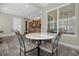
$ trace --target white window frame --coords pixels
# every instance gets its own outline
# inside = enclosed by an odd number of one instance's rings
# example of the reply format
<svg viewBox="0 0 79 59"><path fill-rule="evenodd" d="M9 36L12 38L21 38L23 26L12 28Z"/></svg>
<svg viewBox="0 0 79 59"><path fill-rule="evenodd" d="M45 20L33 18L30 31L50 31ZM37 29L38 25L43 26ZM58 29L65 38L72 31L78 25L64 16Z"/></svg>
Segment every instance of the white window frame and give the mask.
<svg viewBox="0 0 79 59"><path fill-rule="evenodd" d="M48 18L48 15L48 13L52 11L57 10L57 34L59 31L59 9L65 6L72 4L73 3L68 3L63 5L62 5L58 7L54 8L50 10L46 11L47 15ZM77 37L76 28L76 24L77 22L75 20L75 23L74 34L63 34L63 36L73 37ZM75 14L75 19L76 19L76 15ZM47 21L48 19L47 17ZM75 11L75 13L76 13L76 12Z"/></svg>

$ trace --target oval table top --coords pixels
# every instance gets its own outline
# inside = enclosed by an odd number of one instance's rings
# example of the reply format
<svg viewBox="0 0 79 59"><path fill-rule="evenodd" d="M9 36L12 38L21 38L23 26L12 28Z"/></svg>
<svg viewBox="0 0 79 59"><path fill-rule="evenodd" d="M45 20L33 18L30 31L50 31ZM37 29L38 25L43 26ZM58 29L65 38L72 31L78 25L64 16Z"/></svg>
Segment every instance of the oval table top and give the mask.
<svg viewBox="0 0 79 59"><path fill-rule="evenodd" d="M56 34L50 33L28 33L30 34L26 34L25 37L32 40L46 40L55 38Z"/></svg>

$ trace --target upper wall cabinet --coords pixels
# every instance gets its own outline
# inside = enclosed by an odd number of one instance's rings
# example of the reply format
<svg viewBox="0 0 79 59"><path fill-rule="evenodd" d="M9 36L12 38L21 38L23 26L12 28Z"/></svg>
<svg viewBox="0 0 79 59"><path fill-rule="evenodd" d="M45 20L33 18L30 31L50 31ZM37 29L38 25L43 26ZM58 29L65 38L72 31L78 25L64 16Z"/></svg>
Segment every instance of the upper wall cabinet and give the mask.
<svg viewBox="0 0 79 59"><path fill-rule="evenodd" d="M75 4L70 4L66 5L60 8L58 8L55 10L48 12L48 32L58 32L62 30L63 30L65 34L75 34L75 19L76 21L75 12Z"/></svg>
<svg viewBox="0 0 79 59"><path fill-rule="evenodd" d="M36 19L38 20L32 20L26 23L28 23L28 28L27 28L29 33L36 32L41 32L41 19Z"/></svg>

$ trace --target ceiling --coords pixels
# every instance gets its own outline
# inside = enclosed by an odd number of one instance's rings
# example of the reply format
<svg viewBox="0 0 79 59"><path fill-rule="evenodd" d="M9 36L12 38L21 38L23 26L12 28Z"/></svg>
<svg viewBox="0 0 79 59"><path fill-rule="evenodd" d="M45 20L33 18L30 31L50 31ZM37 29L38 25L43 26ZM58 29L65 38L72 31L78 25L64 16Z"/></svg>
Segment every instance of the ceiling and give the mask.
<svg viewBox="0 0 79 59"><path fill-rule="evenodd" d="M50 10L51 9L59 6L64 4L66 3L36 3L34 4L45 9L46 10Z"/></svg>
<svg viewBox="0 0 79 59"><path fill-rule="evenodd" d="M5 13L19 16L32 19L32 18L36 18L41 17L41 11L42 9L49 10L53 8L57 7L64 4L65 3L0 3L0 12L1 12Z"/></svg>

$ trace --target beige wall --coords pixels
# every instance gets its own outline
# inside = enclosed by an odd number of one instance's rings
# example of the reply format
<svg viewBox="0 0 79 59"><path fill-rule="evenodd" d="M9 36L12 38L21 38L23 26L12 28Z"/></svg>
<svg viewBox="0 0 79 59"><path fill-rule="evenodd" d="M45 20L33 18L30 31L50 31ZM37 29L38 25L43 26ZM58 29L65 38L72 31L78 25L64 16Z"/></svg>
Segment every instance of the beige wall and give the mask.
<svg viewBox="0 0 79 59"><path fill-rule="evenodd" d="M21 25L22 29L21 31L22 31L23 34L26 30L25 29L25 20L26 19L22 18L22 27Z"/></svg>
<svg viewBox="0 0 79 59"><path fill-rule="evenodd" d="M71 47L79 48L79 4L76 4L76 12L75 13L76 13L76 36L69 36L69 35L64 35L61 37L61 39L60 39L60 43L63 43L64 45L71 46ZM42 22L42 28L41 29L42 31L47 31L47 18L46 15L43 14L47 14L44 12L42 14L43 17L42 18L43 20L41 22ZM44 16L43 15L44 15Z"/></svg>
<svg viewBox="0 0 79 59"><path fill-rule="evenodd" d="M12 26L12 16L11 16L4 14L0 13L0 30L3 30L4 32L4 34L11 34Z"/></svg>
<svg viewBox="0 0 79 59"><path fill-rule="evenodd" d="M41 32L47 32L47 25L48 27L47 22L47 14L44 9L43 11L42 9L41 18Z"/></svg>
<svg viewBox="0 0 79 59"><path fill-rule="evenodd" d="M0 30L3 30L5 32L3 34L5 35L12 34L13 24L13 17L17 17L18 16L8 15L9 14L0 13ZM22 24L21 28L22 26L21 31L24 32L25 30L25 23L24 25L25 21L24 23L24 18L20 17L22 19L22 23L20 24Z"/></svg>

